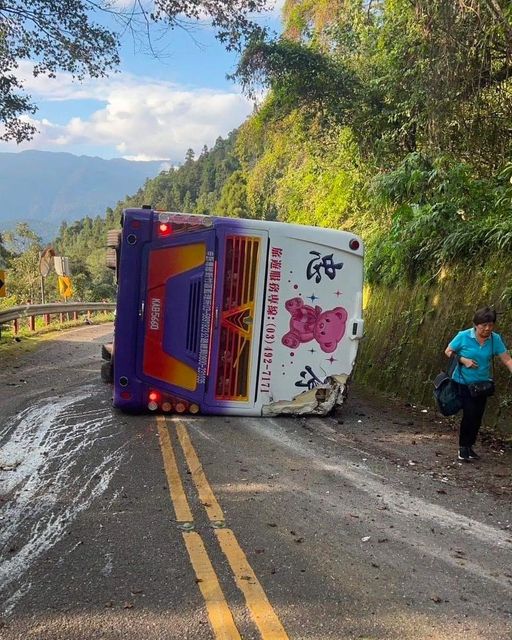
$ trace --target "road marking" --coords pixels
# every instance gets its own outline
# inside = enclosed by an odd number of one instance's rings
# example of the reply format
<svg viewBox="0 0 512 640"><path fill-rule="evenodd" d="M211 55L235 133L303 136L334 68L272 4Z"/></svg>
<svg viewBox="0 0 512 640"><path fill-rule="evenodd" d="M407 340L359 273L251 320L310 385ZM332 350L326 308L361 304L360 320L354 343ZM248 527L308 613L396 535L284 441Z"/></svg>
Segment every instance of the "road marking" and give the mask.
<svg viewBox="0 0 512 640"><path fill-rule="evenodd" d="M221 548L228 561L234 575L236 583L244 595L247 606L263 640L288 640L287 634L274 611L263 589L249 563L232 530L228 529L214 529ZM179 441L182 447L185 458L200 498L209 518L212 522L224 520L224 514L213 493L198 457L192 444L185 425L181 420L175 419Z"/></svg>
<svg viewBox="0 0 512 640"><path fill-rule="evenodd" d="M178 420L176 420L178 438L182 448L195 485L198 491L200 501L204 507L210 520L213 521L224 521L224 515L209 484L201 464L192 444L184 423Z"/></svg>
<svg viewBox="0 0 512 640"><path fill-rule="evenodd" d="M227 558L233 572L237 586L242 592L255 623L259 629L263 640L287 640L288 637L279 619L275 613L262 587L252 569L232 530L228 529L216 529L215 532L222 550Z"/></svg>
<svg viewBox="0 0 512 640"><path fill-rule="evenodd" d="M221 640L242 640L236 626L233 617L223 593L201 537L196 532L183 532L182 535L193 567L196 575L199 587L204 599L210 623L216 639ZM170 435L163 416L157 416L157 424L165 471L169 488L169 492L177 520L181 522L192 522L193 518L179 473Z"/></svg>
<svg viewBox="0 0 512 640"><path fill-rule="evenodd" d="M183 534L188 553L196 575L199 587L205 601L210 621L216 637L220 640L233 640L242 639L236 627L230 610L223 593L201 537L195 532Z"/></svg>
<svg viewBox="0 0 512 640"><path fill-rule="evenodd" d="M182 522L193 522L193 516L188 503L180 476L168 429L165 425L165 417L160 415L157 418L157 423L160 440L160 445L164 462L164 466L168 484L171 499L175 512L177 521Z"/></svg>

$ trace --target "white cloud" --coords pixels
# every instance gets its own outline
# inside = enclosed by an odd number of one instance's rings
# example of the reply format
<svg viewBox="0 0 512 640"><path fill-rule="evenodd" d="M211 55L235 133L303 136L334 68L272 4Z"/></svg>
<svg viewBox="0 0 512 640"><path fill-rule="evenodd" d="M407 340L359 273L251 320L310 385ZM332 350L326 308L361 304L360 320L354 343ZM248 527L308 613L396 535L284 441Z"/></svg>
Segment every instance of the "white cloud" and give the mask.
<svg viewBox="0 0 512 640"><path fill-rule="evenodd" d="M274 2L270 2L271 12L277 16L278 17L282 16L281 15L282 10L285 3L285 0L275 0Z"/></svg>
<svg viewBox="0 0 512 640"><path fill-rule="evenodd" d="M39 131L31 142L18 146L17 150L32 148L59 151L82 145L86 148L111 149L110 154L140 159L182 159L189 146L199 153L205 143L211 147L219 135L224 135L242 123L252 110L252 104L240 93L203 88L191 89L167 82L123 74L107 79L93 80L83 84L74 83L67 74L60 74L58 79L35 78L29 73L29 69L24 69L24 84L36 103L67 101L64 106L70 111L69 119L63 124L57 124L46 119L32 120ZM74 104L78 108L81 100L98 100L98 108L87 117L72 115Z"/></svg>

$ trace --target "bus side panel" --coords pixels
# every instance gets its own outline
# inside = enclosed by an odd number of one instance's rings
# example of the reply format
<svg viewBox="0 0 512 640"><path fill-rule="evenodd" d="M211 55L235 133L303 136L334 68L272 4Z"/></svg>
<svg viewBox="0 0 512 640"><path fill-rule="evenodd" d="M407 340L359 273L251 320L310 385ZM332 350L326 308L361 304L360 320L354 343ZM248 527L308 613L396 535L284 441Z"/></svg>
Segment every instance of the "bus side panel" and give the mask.
<svg viewBox="0 0 512 640"><path fill-rule="evenodd" d="M327 378L334 376L346 377L351 373L357 353L358 342L362 335L362 294L363 278L362 241L357 238L357 249L351 249L348 243L354 236L341 232L319 229L308 237L290 237L275 233L270 236L269 258L260 359L258 390L262 404L267 406L280 401L288 401L305 391L310 391L323 384Z"/></svg>

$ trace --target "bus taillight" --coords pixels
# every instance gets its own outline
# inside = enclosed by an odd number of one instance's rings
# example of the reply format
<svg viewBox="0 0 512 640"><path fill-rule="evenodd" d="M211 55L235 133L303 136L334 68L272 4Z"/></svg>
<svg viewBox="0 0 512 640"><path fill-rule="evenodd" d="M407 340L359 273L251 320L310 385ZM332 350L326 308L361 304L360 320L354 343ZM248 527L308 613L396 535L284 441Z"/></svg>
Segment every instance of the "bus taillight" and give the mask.
<svg viewBox="0 0 512 640"><path fill-rule="evenodd" d="M161 397L159 393L155 391L150 391L148 395L148 399L149 401L147 406L150 411L155 411L159 408L159 404Z"/></svg>
<svg viewBox="0 0 512 640"><path fill-rule="evenodd" d="M161 222L158 227L159 235L163 237L164 237L168 236L172 234L172 228L171 224L165 222Z"/></svg>

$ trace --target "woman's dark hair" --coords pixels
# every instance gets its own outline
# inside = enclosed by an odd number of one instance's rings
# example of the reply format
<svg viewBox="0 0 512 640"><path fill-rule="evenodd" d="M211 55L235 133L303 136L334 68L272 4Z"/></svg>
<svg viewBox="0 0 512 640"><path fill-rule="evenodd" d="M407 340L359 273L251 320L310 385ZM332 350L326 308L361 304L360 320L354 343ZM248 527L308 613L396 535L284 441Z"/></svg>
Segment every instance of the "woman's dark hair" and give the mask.
<svg viewBox="0 0 512 640"><path fill-rule="evenodd" d="M497 315L495 310L489 307L483 307L485 308L478 309L475 313L473 319L473 323L476 325L490 323L495 323Z"/></svg>

